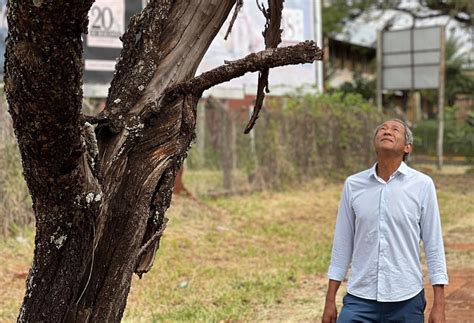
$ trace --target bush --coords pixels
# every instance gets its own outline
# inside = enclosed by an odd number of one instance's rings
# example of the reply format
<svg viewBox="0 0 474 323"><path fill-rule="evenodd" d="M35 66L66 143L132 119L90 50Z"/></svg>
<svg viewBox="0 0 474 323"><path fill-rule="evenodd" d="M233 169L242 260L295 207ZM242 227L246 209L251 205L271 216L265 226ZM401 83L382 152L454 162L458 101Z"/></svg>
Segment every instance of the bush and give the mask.
<svg viewBox="0 0 474 323"><path fill-rule="evenodd" d="M319 176L345 174L359 170L366 167L374 160L372 145L373 128L380 122L381 118L375 107L358 94L336 92L319 96L311 94L302 95L296 94L288 98L287 108L279 110L270 107L271 111L278 111L269 115L275 125L271 128L262 123L257 126L257 137L261 142L260 147L274 150L273 160L266 158L261 149L256 150L260 165L272 165L271 172L266 177L282 174L284 182L302 181ZM274 141L266 139L273 131Z"/></svg>
<svg viewBox="0 0 474 323"><path fill-rule="evenodd" d="M31 201L26 184L23 177L20 155L13 134L10 117L6 115L5 101L0 99L0 189L0 235L15 234L18 229L34 222L34 216L31 207Z"/></svg>
<svg viewBox="0 0 474 323"><path fill-rule="evenodd" d="M474 157L474 126L469 123L469 120L457 120L456 115L458 108L456 107L447 107L445 113L445 124L443 148L444 155L451 156L464 156L470 158ZM438 120L425 120L418 123L414 126L414 152L418 154L436 155L438 124Z"/></svg>
<svg viewBox="0 0 474 323"><path fill-rule="evenodd" d="M252 134L246 135L242 132L247 122L248 110L241 112L233 112L235 127L237 129L235 141L235 166L246 173L250 181L258 182L266 187L276 188L311 179L317 176L338 175L360 170L371 164L374 159L372 144L373 130L382 118L375 106L358 94L337 92L321 95L298 93L285 97L268 97ZM206 109L206 120L212 120L206 126L205 156L210 159L205 162L205 167L213 169L219 166L220 152L216 143L222 139L212 137L220 134L220 122L218 116L220 112ZM188 167L196 168L196 153L191 152L189 156Z"/></svg>
<svg viewBox="0 0 474 323"><path fill-rule="evenodd" d="M0 223L1 234L14 233L16 227L21 227L32 223L34 218L31 209L31 200L22 173L21 163L16 145L9 144L0 149Z"/></svg>

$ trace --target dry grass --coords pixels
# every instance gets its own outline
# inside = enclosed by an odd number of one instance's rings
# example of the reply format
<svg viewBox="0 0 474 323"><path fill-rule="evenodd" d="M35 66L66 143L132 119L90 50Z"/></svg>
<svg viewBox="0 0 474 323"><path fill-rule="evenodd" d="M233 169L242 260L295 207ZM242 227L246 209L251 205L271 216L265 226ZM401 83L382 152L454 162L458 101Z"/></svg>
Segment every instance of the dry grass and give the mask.
<svg viewBox="0 0 474 323"><path fill-rule="evenodd" d="M318 321L321 314L326 284L325 273L328 265L336 211L342 184L321 180L316 180L297 190L277 192L262 192L249 195L197 202L181 197L175 198L168 213L170 222L165 234L153 269L142 280L134 279L123 322L194 321L283 321L287 322ZM438 190L439 200L447 243L463 241L468 234L472 237L474 210L473 192L474 175L456 177L433 174ZM15 277L27 270L32 252L33 234L28 230L23 233L25 240L12 238L0 242L0 261L5 264L0 269L0 289L3 293L0 303L0 322L14 321L23 293L24 279ZM215 180L212 172L185 178L188 187L193 190ZM459 265L474 267L472 257L459 252L448 253L448 261L451 267Z"/></svg>

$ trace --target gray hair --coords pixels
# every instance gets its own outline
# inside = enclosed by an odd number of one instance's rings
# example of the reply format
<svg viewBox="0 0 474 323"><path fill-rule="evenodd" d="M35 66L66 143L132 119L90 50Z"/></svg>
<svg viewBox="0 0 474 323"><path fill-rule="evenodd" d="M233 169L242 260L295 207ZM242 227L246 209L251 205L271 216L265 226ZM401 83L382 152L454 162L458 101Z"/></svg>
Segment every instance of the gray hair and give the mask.
<svg viewBox="0 0 474 323"><path fill-rule="evenodd" d="M413 145L413 134L411 130L405 122L399 119L395 118L393 119L389 119L385 121L395 121L402 124L404 126L405 136L405 144ZM377 126L377 127L374 134L374 139L375 137L382 126L382 124L381 124ZM409 153L405 153L403 159L404 162L408 161L409 157Z"/></svg>

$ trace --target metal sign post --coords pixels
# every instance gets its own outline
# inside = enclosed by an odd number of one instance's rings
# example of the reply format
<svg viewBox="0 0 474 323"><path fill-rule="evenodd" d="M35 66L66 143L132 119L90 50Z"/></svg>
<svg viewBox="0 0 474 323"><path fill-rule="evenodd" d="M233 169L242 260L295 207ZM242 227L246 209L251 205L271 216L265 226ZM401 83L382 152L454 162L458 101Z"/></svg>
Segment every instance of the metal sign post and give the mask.
<svg viewBox="0 0 474 323"><path fill-rule="evenodd" d="M381 114L383 111L383 101L382 90L383 86L382 81L383 80L382 73L382 32L380 29L377 33L377 49L376 53L377 67L377 72L376 87L377 85L376 94L376 101L378 110Z"/></svg>
<svg viewBox="0 0 474 323"><path fill-rule="evenodd" d="M443 153L444 131L444 108L445 86L445 27L443 26L440 33L440 57L439 80L438 107L438 127L437 150L437 165L438 169L441 169L443 165Z"/></svg>

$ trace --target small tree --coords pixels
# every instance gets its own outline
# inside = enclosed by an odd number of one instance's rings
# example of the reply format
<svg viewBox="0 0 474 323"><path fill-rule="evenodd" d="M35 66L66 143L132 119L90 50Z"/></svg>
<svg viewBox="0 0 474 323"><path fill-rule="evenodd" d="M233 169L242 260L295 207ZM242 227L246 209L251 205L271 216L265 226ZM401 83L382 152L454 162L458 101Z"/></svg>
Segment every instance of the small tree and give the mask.
<svg viewBox="0 0 474 323"><path fill-rule="evenodd" d="M276 48L280 40L280 20L283 1L269 1L269 9L261 8L267 19L265 34L266 50L226 64L199 76L193 77L200 61L236 2L232 0L185 1L181 0L150 0L146 8L132 18L128 30L122 37L123 49L117 64L104 111L95 118L81 115L82 90L82 45L81 34L87 32L88 14L93 0L28 0L8 1L8 33L6 51L5 88L23 163L24 173L32 198L36 221L36 232L34 258L27 281L26 292L18 320L22 322L58 321L93 322L114 322L122 319L133 272L141 275L149 270L162 233L166 225L165 212L170 203L174 178L194 137L197 101L205 89L249 72L261 71L257 102L262 101L270 67L290 64L308 63L321 58L321 52L311 41L284 48ZM237 0L237 10L243 3Z"/></svg>

